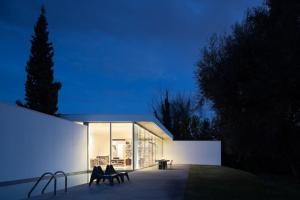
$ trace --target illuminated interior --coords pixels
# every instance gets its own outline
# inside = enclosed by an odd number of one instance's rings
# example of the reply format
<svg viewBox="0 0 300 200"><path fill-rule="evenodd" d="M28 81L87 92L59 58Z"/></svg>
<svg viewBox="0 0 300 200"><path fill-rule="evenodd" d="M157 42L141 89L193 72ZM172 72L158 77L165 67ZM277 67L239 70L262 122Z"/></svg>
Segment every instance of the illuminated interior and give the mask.
<svg viewBox="0 0 300 200"><path fill-rule="evenodd" d="M111 123L111 134L112 138L111 149L111 164L115 167L113 168L128 170L132 170L133 168L133 150L132 145L133 139L132 141L133 129L133 123Z"/></svg>
<svg viewBox="0 0 300 200"><path fill-rule="evenodd" d="M134 123L118 123L114 122L110 123L98 122L96 123L88 123L89 131L89 169L91 169L95 166L101 166L104 171L107 164L112 164L115 169L130 170L143 168L155 165L156 164L155 160L162 158L162 139L139 125Z"/></svg>
<svg viewBox="0 0 300 200"><path fill-rule="evenodd" d="M108 164L110 163L110 123L89 123L89 168L91 169L95 166L100 166L104 167Z"/></svg>
<svg viewBox="0 0 300 200"><path fill-rule="evenodd" d="M135 169L138 169L152 166L156 164L155 160L163 158L162 157L162 139L151 133L137 124L136 123L134 128L135 142Z"/></svg>

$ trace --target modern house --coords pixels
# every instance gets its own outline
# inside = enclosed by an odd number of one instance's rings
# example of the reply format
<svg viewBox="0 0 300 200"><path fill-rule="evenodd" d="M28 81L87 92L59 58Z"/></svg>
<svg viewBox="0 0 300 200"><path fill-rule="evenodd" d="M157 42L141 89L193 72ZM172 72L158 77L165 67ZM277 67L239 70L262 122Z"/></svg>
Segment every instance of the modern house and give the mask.
<svg viewBox="0 0 300 200"><path fill-rule="evenodd" d="M87 126L88 148L88 168L91 169L96 165L102 165L113 164L117 169L130 170L139 169L155 165L156 164L155 160L163 158L163 144L173 139L173 135L157 120L153 117L149 116L133 115L63 115L62 117Z"/></svg>
<svg viewBox="0 0 300 200"><path fill-rule="evenodd" d="M0 103L0 156L1 160L0 173L0 199L11 199L11 191L20 191L20 197L25 195L32 185L35 180L45 172L54 172L59 170L66 172L71 180L75 180L75 176L84 175L86 177L71 185L82 184L87 182L87 173L94 165L100 165L113 164L117 169L128 170L136 170L152 166L156 164L155 160L164 158L169 160L173 160L173 164L191 164L214 165L221 165L221 141L174 141L171 133L157 120L153 117L149 116L129 115L63 115L59 117L52 116L17 106ZM22 185L23 190L18 188Z"/></svg>

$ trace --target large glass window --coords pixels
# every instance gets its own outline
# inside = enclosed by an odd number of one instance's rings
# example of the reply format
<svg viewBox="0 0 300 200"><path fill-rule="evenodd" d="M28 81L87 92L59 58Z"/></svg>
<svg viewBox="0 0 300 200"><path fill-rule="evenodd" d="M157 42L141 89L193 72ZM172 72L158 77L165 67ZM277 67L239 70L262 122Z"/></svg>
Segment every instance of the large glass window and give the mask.
<svg viewBox="0 0 300 200"><path fill-rule="evenodd" d="M162 159L163 157L163 140L161 138L157 137L155 138L156 142L156 150L155 148L156 153L155 153L156 155L155 160Z"/></svg>
<svg viewBox="0 0 300 200"><path fill-rule="evenodd" d="M163 158L162 157L162 139L153 134L140 126L136 124L135 124L134 128L135 140L135 169L138 169L155 165L155 160Z"/></svg>
<svg viewBox="0 0 300 200"><path fill-rule="evenodd" d="M129 170L133 169L133 150L132 137L133 123L111 123L112 144L111 145L111 164L117 169L122 169Z"/></svg>
<svg viewBox="0 0 300 200"><path fill-rule="evenodd" d="M162 139L153 134L139 125L131 123L104 123L89 123L89 169L91 169L95 166L102 166L105 170L106 164L112 164L117 169L128 170L132 170L134 165L135 169L145 168L156 164L155 160L162 158ZM134 128L134 137L135 141L133 142L133 126ZM135 145L133 149L133 145Z"/></svg>
<svg viewBox="0 0 300 200"><path fill-rule="evenodd" d="M89 123L89 168L91 169L95 166L100 166L98 165L105 167L110 161L110 124L108 123Z"/></svg>
<svg viewBox="0 0 300 200"><path fill-rule="evenodd" d="M145 166L145 141L145 131L142 127L141 129L140 126L134 125L135 139L135 169L137 169L144 168Z"/></svg>

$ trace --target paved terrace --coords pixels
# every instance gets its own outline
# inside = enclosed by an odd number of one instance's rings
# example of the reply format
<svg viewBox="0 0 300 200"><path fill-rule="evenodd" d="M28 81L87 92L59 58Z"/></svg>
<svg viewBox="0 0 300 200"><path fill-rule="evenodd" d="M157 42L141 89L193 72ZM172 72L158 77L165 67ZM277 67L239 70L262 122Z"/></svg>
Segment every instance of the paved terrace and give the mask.
<svg viewBox="0 0 300 200"><path fill-rule="evenodd" d="M110 186L107 181L98 185L94 184L90 187L86 184L73 187L69 188L68 193L64 194L62 191L58 191L57 196L54 196L46 194L46 195L39 197L31 198L33 199L74 200L82 200L80 199L89 200L102 199L125 200L141 200L139 199L148 200L165 200L169 199L176 200L180 200L184 199L184 192L188 176L189 166L187 165L175 165L172 169L166 170L159 170L155 167L139 170L129 173L130 179L129 183L125 178L125 182L122 184L115 183L114 186Z"/></svg>

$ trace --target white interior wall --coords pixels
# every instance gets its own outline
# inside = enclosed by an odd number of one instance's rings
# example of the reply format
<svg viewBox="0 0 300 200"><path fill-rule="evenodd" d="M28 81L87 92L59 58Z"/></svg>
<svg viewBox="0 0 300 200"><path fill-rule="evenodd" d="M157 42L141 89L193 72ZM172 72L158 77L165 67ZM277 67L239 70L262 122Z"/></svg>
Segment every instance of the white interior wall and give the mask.
<svg viewBox="0 0 300 200"><path fill-rule="evenodd" d="M164 140L163 147L163 157L166 159L173 160L174 165L175 164L190 164L211 165L221 165L221 142L219 141L180 141Z"/></svg>
<svg viewBox="0 0 300 200"><path fill-rule="evenodd" d="M109 156L110 154L110 140L109 135L105 134L101 135L102 134L96 134L92 135L91 133L90 138L90 157L91 159L95 159L98 156Z"/></svg>
<svg viewBox="0 0 300 200"><path fill-rule="evenodd" d="M89 138L90 138L89 143L89 149L90 149L89 153L90 159L94 159L98 156L110 156L110 124L108 123L90 123L89 126L89 133L90 131Z"/></svg>
<svg viewBox="0 0 300 200"><path fill-rule="evenodd" d="M112 139L132 139L132 132L133 124L131 123L112 123Z"/></svg>
<svg viewBox="0 0 300 200"><path fill-rule="evenodd" d="M47 171L54 172L58 170L62 170L68 173L87 170L87 127L73 122L34 111L12 105L8 105L0 103L0 156L1 160L0 171L0 181L5 181L28 178L36 177Z"/></svg>

